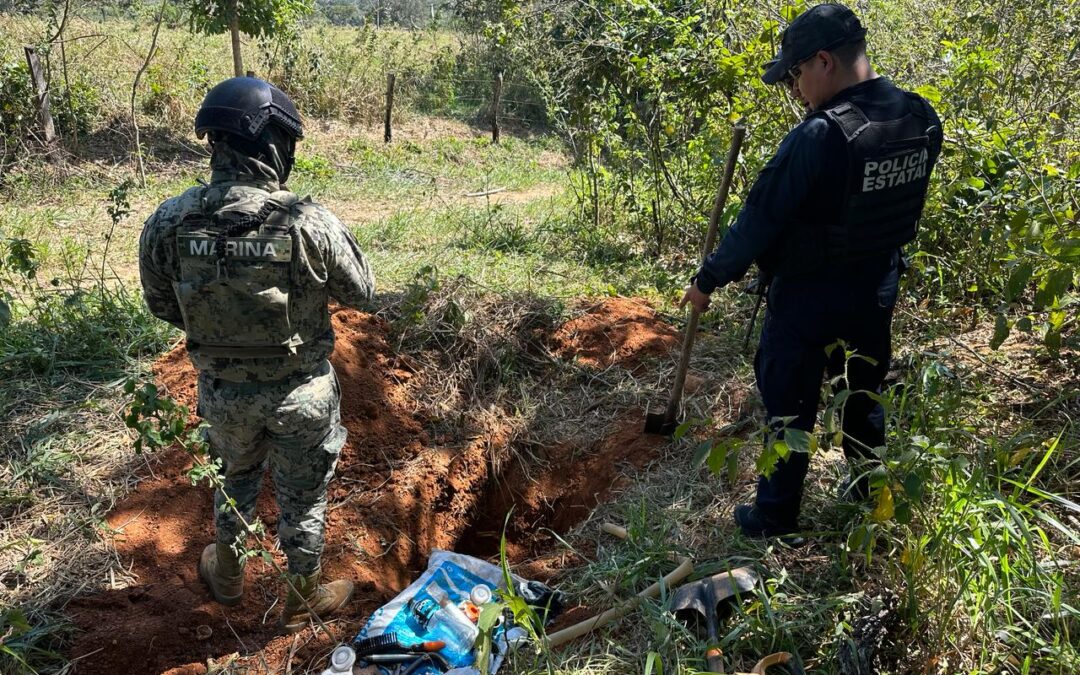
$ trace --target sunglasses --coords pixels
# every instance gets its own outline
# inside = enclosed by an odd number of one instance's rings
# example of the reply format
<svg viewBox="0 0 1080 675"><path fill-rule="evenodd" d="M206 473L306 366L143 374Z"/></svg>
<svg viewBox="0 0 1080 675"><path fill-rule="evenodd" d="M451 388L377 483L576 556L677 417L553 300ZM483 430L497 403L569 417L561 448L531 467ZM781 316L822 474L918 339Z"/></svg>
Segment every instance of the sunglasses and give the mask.
<svg viewBox="0 0 1080 675"><path fill-rule="evenodd" d="M801 65L806 63L813 59L816 54L803 60L792 66L786 71L788 79L793 82L801 77Z"/></svg>

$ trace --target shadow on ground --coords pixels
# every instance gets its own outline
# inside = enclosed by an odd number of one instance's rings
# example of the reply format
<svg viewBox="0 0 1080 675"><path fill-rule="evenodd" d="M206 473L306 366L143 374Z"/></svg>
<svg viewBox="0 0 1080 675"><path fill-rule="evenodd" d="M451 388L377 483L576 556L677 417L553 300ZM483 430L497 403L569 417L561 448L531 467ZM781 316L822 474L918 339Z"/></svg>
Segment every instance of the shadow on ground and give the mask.
<svg viewBox="0 0 1080 675"><path fill-rule="evenodd" d="M340 619L331 624L337 641L354 635L372 611L413 580L424 568L432 549L453 549L487 559L496 556L507 511L514 510L506 530L509 555L523 574L543 579L565 566L567 552L557 545L557 536L584 519L624 478L658 457L666 440L641 434L641 414L611 415L611 406L597 408L595 424L558 443L538 444L528 439L542 437L541 430L515 429L496 420L481 433L449 433L420 410L408 387L419 374L414 361L390 348L390 326L381 317L340 309L333 316L338 343L332 359L342 387L342 414L350 435L330 490L324 570L329 577L348 577L358 582L357 596ZM110 589L71 601L67 614L83 632L70 651L80 673L149 672L202 673L208 663L238 653L257 670L315 661L328 651L331 640L306 634L299 648L275 628L283 588L267 564L248 565L244 603L231 609L215 604L197 578L196 565L202 548L212 540L212 509L209 489L192 487L184 473L190 462L176 449L162 456L153 474L107 516L117 554L137 582L122 589ZM573 359L576 350L588 353L602 369L640 363L645 356L665 356L677 343L675 332L639 301L614 299L594 305L554 334L574 339L565 345L552 338L556 355L551 367ZM194 374L181 347L162 358L154 371L172 395L194 408ZM258 510L269 531L264 543L273 547L276 510L268 480Z"/></svg>

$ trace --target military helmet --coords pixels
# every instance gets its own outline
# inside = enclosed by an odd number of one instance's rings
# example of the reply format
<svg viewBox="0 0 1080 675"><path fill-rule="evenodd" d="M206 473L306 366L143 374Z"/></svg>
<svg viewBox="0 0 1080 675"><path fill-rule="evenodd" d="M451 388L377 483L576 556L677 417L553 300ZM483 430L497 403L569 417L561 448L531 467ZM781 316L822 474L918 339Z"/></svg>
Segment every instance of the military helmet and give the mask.
<svg viewBox="0 0 1080 675"><path fill-rule="evenodd" d="M303 138L302 124L296 107L285 93L265 81L252 77L234 77L219 83L208 92L195 118L195 133L200 139L210 131L223 131L253 141L258 141L268 125L273 123L294 139Z"/></svg>

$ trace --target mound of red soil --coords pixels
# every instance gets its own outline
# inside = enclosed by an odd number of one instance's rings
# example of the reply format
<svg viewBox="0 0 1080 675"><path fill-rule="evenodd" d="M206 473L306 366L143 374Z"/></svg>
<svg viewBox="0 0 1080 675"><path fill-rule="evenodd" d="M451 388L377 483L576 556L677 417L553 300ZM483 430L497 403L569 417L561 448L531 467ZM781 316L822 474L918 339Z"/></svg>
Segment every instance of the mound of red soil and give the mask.
<svg viewBox="0 0 1080 675"><path fill-rule="evenodd" d="M507 542L512 559L522 561L551 550L555 539L543 529L562 532L581 521L607 495L627 465L640 467L656 456L661 441L640 434L640 418L616 425L604 441L585 446L572 440L535 452L541 461L528 466L519 454L495 471L491 462L492 450L506 446L506 437L499 431L454 445L433 444L405 388L411 373L394 355L386 342L387 324L374 316L340 309L332 315L338 343L332 360L342 386L342 414L349 436L330 489L324 571L329 578L350 578L358 582L358 593L341 620L332 625L340 641L354 634L372 611L420 574L432 548L453 549L483 557L495 555L506 512L514 509ZM68 606L69 615L82 632L72 650L78 673L203 673L207 660L262 651L251 663L255 672L308 662L329 650L327 638L309 642L294 653L293 638L280 635L275 624L281 607L271 607L283 588L268 565L256 562L247 566L243 603L230 609L215 603L197 576L197 562L203 548L213 540L211 489L192 486L185 475L192 462L181 450L163 452L147 477L107 517L119 559L129 568L135 584L75 599ZM629 363L674 344L674 331L661 323L647 307L618 298L601 304L599 313L578 319L574 328L563 326L552 340L577 340L592 358ZM182 347L164 356L153 369L161 386L194 411L196 395L195 375ZM277 509L268 480L259 501L259 516L269 529L263 543L273 549ZM623 336L615 350L600 350L616 334ZM544 564L526 568L526 572L544 576ZM619 326L614 334L602 316ZM570 341L560 351L569 356Z"/></svg>
<svg viewBox="0 0 1080 675"><path fill-rule="evenodd" d="M583 314L563 324L551 337L549 343L555 353L566 360L575 359L580 363L597 368L605 368L613 364L632 367L645 357L666 354L679 345L681 336L678 331L658 318L656 311L642 298L612 297L587 307Z"/></svg>

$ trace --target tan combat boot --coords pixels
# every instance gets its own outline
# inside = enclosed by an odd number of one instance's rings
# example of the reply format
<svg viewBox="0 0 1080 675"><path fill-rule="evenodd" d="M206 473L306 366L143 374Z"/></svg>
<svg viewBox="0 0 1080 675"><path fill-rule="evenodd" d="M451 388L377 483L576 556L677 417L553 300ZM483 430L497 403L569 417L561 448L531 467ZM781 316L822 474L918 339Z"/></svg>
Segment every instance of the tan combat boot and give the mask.
<svg viewBox="0 0 1080 675"><path fill-rule="evenodd" d="M243 592L243 568L231 546L219 543L208 545L203 551L198 568L200 576L209 587L216 601L224 605L233 606L240 603Z"/></svg>
<svg viewBox="0 0 1080 675"><path fill-rule="evenodd" d="M354 587L352 581L338 580L320 586L320 572L317 571L310 575L289 574L289 579L300 595L289 588L281 623L283 628L290 633L294 633L306 627L313 619L311 613L318 615L321 619L338 610L351 599ZM306 600L311 610L310 614L300 597Z"/></svg>

